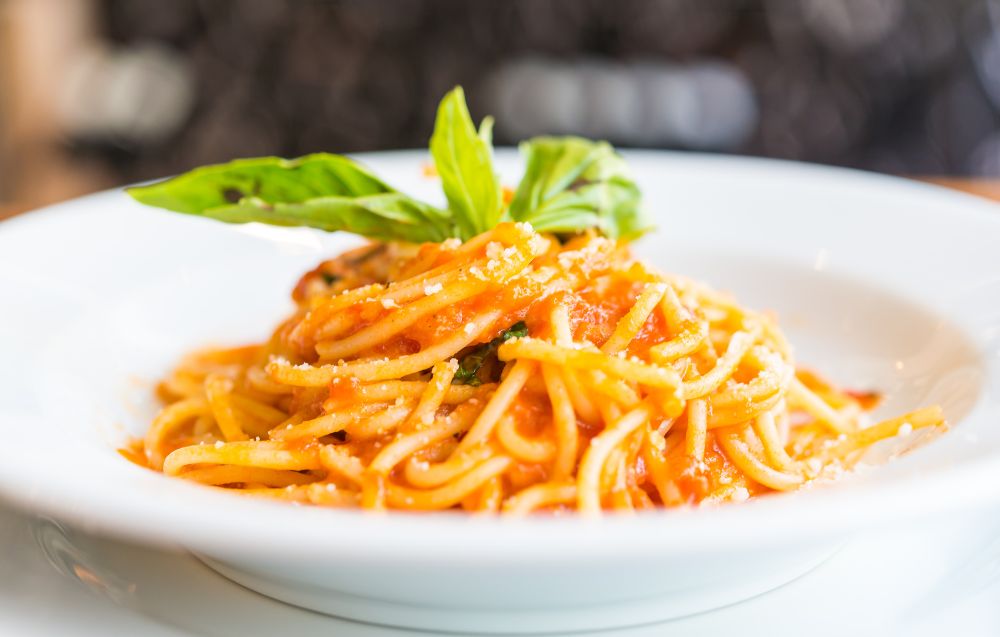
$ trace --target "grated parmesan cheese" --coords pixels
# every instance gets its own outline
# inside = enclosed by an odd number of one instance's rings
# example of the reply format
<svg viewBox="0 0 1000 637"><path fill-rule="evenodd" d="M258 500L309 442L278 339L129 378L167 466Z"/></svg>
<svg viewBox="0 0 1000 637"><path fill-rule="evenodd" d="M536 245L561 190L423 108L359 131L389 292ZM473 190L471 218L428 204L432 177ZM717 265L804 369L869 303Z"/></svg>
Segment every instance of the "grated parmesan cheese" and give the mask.
<svg viewBox="0 0 1000 637"><path fill-rule="evenodd" d="M221 449L224 445L223 441L219 440L218 440L214 443L214 447L217 449Z"/></svg>
<svg viewBox="0 0 1000 637"><path fill-rule="evenodd" d="M443 290L443 286L441 283L436 283L432 285L424 285L424 293L426 296L430 296L439 292Z"/></svg>
<svg viewBox="0 0 1000 637"><path fill-rule="evenodd" d="M821 461L817 458L813 457L814 458L809 458L806 462L807 469L814 475L818 474L822 470L822 465Z"/></svg>
<svg viewBox="0 0 1000 637"><path fill-rule="evenodd" d="M393 299L381 298L380 302L383 308L388 309L392 309L400 307Z"/></svg>

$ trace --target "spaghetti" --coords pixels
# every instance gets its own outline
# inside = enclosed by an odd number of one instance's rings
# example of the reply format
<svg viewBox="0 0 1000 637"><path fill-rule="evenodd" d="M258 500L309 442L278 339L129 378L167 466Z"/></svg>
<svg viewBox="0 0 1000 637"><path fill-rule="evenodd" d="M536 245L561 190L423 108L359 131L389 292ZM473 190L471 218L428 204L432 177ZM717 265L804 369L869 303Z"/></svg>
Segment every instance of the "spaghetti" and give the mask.
<svg viewBox="0 0 1000 637"><path fill-rule="evenodd" d="M772 317L746 309L727 296L684 278L662 273L631 257L625 243L587 232L561 242L526 223L505 222L469 240L419 244L379 241L324 263L301 279L293 294L298 307L265 344L195 353L158 386L166 405L153 422L142 444L146 464L165 474L233 492L325 506L420 510L459 509L520 515L538 511L576 510L583 514L736 501L771 492L793 490L851 469L874 444L919 429L943 432L946 426L938 406L866 427L863 414L874 405L871 396L844 391L795 365L790 348Z"/></svg>

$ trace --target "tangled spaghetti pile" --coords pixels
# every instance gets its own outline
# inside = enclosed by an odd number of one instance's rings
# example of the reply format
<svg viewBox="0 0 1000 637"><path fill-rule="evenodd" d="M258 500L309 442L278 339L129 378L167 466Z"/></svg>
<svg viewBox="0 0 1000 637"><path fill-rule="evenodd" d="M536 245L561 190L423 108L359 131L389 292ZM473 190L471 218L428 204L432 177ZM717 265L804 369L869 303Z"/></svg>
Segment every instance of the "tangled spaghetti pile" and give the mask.
<svg viewBox="0 0 1000 637"><path fill-rule="evenodd" d="M561 242L522 223L503 223L463 244L456 240L418 245L375 243L324 263L301 279L293 295L300 308L263 345L203 352L189 357L158 389L168 404L156 418L144 441L145 462L166 474L239 492L328 506L426 510L457 508L518 514L541 510L577 510L583 513L741 500L766 492L793 490L819 477L836 477L873 443L920 428L945 428L940 408L930 407L865 428L860 419L874 397L843 391L796 367L789 347L773 320L689 280L661 273L632 258L624 244L589 233Z"/></svg>

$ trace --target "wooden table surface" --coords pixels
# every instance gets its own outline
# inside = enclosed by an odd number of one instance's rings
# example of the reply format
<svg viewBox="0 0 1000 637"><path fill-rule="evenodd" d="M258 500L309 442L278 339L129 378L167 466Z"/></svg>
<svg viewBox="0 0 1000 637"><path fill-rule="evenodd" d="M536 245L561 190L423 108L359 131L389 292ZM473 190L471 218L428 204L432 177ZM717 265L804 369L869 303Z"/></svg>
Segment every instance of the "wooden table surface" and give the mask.
<svg viewBox="0 0 1000 637"><path fill-rule="evenodd" d="M989 199L1000 201L1000 179L977 179L946 177L916 177L915 179L932 183ZM19 205L15 202L0 202L0 220L25 211L29 206Z"/></svg>
<svg viewBox="0 0 1000 637"><path fill-rule="evenodd" d="M1000 201L1000 179L973 179L957 178L933 177L931 178L922 178L922 180L976 195L995 200Z"/></svg>

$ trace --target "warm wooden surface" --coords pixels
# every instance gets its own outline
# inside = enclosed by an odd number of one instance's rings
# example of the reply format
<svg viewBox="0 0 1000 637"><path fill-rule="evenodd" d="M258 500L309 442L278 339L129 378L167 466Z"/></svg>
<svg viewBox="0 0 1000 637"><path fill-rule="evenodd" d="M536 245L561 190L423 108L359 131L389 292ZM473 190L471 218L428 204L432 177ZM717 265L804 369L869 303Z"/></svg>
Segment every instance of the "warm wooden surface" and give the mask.
<svg viewBox="0 0 1000 637"><path fill-rule="evenodd" d="M938 177L932 177L930 178L923 178L922 180L976 195L995 200L1000 201L1000 179L969 179Z"/></svg>
<svg viewBox="0 0 1000 637"><path fill-rule="evenodd" d="M1000 201L1000 179L971 179L944 177L920 177L919 180L925 181L990 199ZM15 202L0 203L0 220L25 211L24 205L20 206Z"/></svg>

